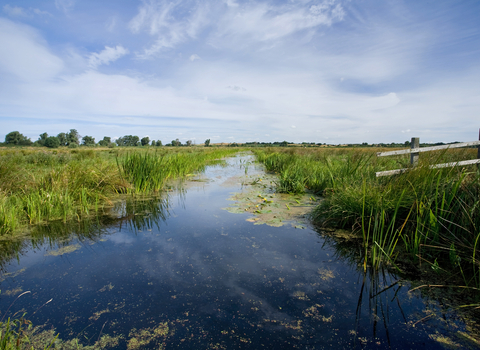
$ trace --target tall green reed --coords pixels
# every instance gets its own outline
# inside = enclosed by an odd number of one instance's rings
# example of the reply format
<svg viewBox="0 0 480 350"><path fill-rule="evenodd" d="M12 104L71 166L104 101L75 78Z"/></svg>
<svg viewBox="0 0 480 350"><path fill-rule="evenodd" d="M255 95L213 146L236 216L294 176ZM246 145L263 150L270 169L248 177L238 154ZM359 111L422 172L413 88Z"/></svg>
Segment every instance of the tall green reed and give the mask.
<svg viewBox="0 0 480 350"><path fill-rule="evenodd" d="M354 233L360 233L365 257L364 263L378 268L383 261L394 265L398 254L415 266L434 264L448 270L451 276L461 278L466 286L480 286L479 248L480 244L480 186L479 174L475 167L465 168L430 169L428 165L472 158L474 150L466 150L434 152L428 156L422 156L420 166L401 175L379 178L374 175L376 171L408 166L408 157L377 158L374 154L375 150L278 150L255 150L258 160L265 164L268 170L279 172L278 191L287 192L301 192L309 189L325 196L312 215L315 221L324 226L350 228Z"/></svg>
<svg viewBox="0 0 480 350"><path fill-rule="evenodd" d="M181 148L158 151L134 152L125 149L105 150L95 150L69 149L54 151L19 149L0 150L0 235L12 234L29 225L44 223L48 221L59 220L66 222L73 219L79 220L84 216L103 212L106 207L112 205L112 201L118 194L155 192L161 190L168 180L201 170L205 165L225 156L239 151L231 149L205 149Z"/></svg>
<svg viewBox="0 0 480 350"><path fill-rule="evenodd" d="M194 172L201 171L206 165L218 160L220 158L233 153L238 152L238 150L221 149L207 150L187 150L183 152L173 153L167 153L163 151L157 152L138 152L128 153L122 157L116 158L118 168L122 178L133 185L132 193L141 193L156 192L162 189L168 180L185 176Z"/></svg>

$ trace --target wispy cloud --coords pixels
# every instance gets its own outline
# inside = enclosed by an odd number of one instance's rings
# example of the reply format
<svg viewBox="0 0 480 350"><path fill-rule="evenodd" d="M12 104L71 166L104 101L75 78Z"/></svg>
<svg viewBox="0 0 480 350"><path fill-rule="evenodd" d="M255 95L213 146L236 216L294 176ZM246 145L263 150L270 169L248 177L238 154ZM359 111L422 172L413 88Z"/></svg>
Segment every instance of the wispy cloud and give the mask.
<svg viewBox="0 0 480 350"><path fill-rule="evenodd" d="M95 69L99 66L103 64L108 65L113 62L129 53L128 49L121 46L111 47L106 46L105 49L98 53L93 53L89 56L88 61L89 67Z"/></svg>
<svg viewBox="0 0 480 350"><path fill-rule="evenodd" d="M230 90L238 92L241 91L245 92L247 90L244 88L239 86L233 85L235 86L227 86L227 89L231 89Z"/></svg>
<svg viewBox="0 0 480 350"><path fill-rule="evenodd" d="M306 5L299 3L295 3L282 6L273 6L264 2L241 5L241 10L236 9L231 9L221 18L220 23L216 37L217 40L227 39L235 45L240 41L244 43L261 42L276 40L300 31L320 26L330 26L335 22L343 20L345 14L342 6L340 2L336 0L327 0L317 5Z"/></svg>
<svg viewBox="0 0 480 350"><path fill-rule="evenodd" d="M117 25L117 19L116 17L113 17L109 18L105 25L106 30L111 33L114 32L115 29Z"/></svg>
<svg viewBox="0 0 480 350"><path fill-rule="evenodd" d="M418 2L388 2L336 0L260 0L256 1L242 0L143 0L138 7L122 7L112 0L106 0L100 12L68 0L56 0L57 9L70 15L32 21L35 15L46 15L27 6L2 5L3 15L0 20L0 114L14 117L0 119L1 130L16 130L20 121L26 130L34 130L32 119L42 132L47 120L63 127L55 133L84 125L90 128L101 119L103 126L96 138L100 139L114 130L116 135L135 133L164 141L182 133L190 139L235 137L238 142L256 138L260 141L274 140L329 142L335 143L404 141L412 136L424 137L434 123L437 140L453 141L472 138L458 136L478 127L480 65L478 60L479 32L478 20L473 14L480 6L437 4L442 9L434 12ZM114 66L115 70L101 69L106 65Z"/></svg>
<svg viewBox="0 0 480 350"><path fill-rule="evenodd" d="M43 11L39 9L34 8L30 8L31 11L37 15L42 15L53 16L52 14L47 11Z"/></svg>
<svg viewBox="0 0 480 350"><path fill-rule="evenodd" d="M3 71L3 81L9 81L6 79L18 79L21 81L43 80L48 80L58 75L64 66L63 61L50 52L43 39L37 32L30 27L24 25L20 25L9 20L0 18L0 71Z"/></svg>
<svg viewBox="0 0 480 350"><path fill-rule="evenodd" d="M22 7L15 6L11 6L8 4L7 4L3 6L3 11L9 15L10 16L16 17L17 16L23 17L27 17L28 15Z"/></svg>
<svg viewBox="0 0 480 350"><path fill-rule="evenodd" d="M189 59L193 62L193 61L201 59L200 56L199 56L196 54L192 54Z"/></svg>
<svg viewBox="0 0 480 350"><path fill-rule="evenodd" d="M145 0L140 7L137 15L129 22L129 27L134 34L144 31L157 39L138 56L142 58L149 58L167 49L171 49L190 40L201 40L215 46L223 45L241 48L255 43L276 40L294 33L319 26L330 26L334 23L343 20L345 13L340 0L326 0L314 5L304 4L300 2L279 6L270 4L266 2L250 2L239 4L232 1L223 2L213 1L198 2L192 1L183 1ZM203 38L199 38L199 34L205 31Z"/></svg>
<svg viewBox="0 0 480 350"><path fill-rule="evenodd" d="M177 1L152 0L148 1L143 1L138 13L129 23L130 30L134 33L138 33L145 31L156 38L154 42L149 48L145 49L143 54L137 55L142 58L148 58L166 49L172 48L188 39L195 38L198 32L206 22L207 13L205 9L208 5L207 3L203 4L190 1L185 2Z"/></svg>
<svg viewBox="0 0 480 350"><path fill-rule="evenodd" d="M62 11L66 14L73 10L76 1L74 0L55 0L55 4L56 8Z"/></svg>
<svg viewBox="0 0 480 350"><path fill-rule="evenodd" d="M30 7L27 9L22 7L16 6L12 6L8 4L7 4L3 6L3 12L12 17L23 17L27 18L29 17L33 17L33 15L38 15L42 16L46 15L49 16L53 16L47 11L43 11L39 9Z"/></svg>

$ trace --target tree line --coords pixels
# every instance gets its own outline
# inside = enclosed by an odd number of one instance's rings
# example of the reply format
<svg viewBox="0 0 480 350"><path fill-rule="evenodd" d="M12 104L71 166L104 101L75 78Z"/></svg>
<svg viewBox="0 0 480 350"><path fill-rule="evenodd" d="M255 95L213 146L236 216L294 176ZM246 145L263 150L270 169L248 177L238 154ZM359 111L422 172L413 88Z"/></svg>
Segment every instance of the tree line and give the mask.
<svg viewBox="0 0 480 350"><path fill-rule="evenodd" d="M62 132L55 136L50 136L45 132L39 135L38 140L34 141L20 133L19 131L12 131L6 135L4 144L7 145L30 146L42 146L50 148L67 147L74 148L80 145L91 147L99 146L111 148L117 146L127 147L148 146L159 147L163 145L161 140L151 140L148 136L140 139L138 136L132 135L126 135L118 138L113 141L111 137L106 136L101 140L96 143L94 137L90 136L85 136L81 137L76 129L70 129L70 131L66 133ZM173 146L177 147L182 146L192 146L193 142L192 140L187 140L185 144L182 144L180 140L177 138L164 146ZM204 144L206 148L210 146L210 139L207 139Z"/></svg>

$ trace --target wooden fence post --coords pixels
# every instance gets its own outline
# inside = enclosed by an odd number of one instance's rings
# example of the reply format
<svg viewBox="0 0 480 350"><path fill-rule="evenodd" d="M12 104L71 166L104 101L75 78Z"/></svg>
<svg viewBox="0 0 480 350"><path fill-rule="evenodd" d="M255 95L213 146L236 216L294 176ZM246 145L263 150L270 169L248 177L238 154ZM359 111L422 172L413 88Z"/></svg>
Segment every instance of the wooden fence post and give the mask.
<svg viewBox="0 0 480 350"><path fill-rule="evenodd" d="M477 159L480 159L480 144L478 147L477 155ZM479 170L480 172L480 164L477 164L477 170ZM480 128L479 130L479 142L480 140Z"/></svg>
<svg viewBox="0 0 480 350"><path fill-rule="evenodd" d="M478 146L477 159L480 159L480 145ZM480 128L479 130L479 142L480 140Z"/></svg>
<svg viewBox="0 0 480 350"><path fill-rule="evenodd" d="M419 153L411 153L411 157L410 162L413 167L417 166L419 158ZM411 149L419 148L419 138L417 137L412 137L411 140Z"/></svg>

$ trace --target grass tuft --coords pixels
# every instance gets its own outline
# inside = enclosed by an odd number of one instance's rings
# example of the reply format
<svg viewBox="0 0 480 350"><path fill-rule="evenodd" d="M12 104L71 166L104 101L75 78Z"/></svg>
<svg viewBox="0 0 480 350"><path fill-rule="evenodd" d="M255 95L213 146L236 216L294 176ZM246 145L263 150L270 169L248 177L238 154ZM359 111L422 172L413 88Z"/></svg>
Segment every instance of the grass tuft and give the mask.
<svg viewBox="0 0 480 350"><path fill-rule="evenodd" d="M345 228L360 236L364 252L364 266L372 266L377 269L383 263L396 266L396 260L400 254L403 261L415 266L431 265L439 271L448 271L447 279L459 280L466 286L480 288L480 175L476 167L430 169L428 165L475 158L477 150L473 149L458 149L422 154L419 166L403 174L389 177L375 178L375 172L392 169L409 167L409 158L405 156L376 158L375 153L380 150L364 149L329 149L325 150L268 149L254 151L258 159L265 164L268 170L278 172L279 176L277 191L299 193L309 190L321 194L325 197L315 209L312 216L316 222L325 227Z"/></svg>

